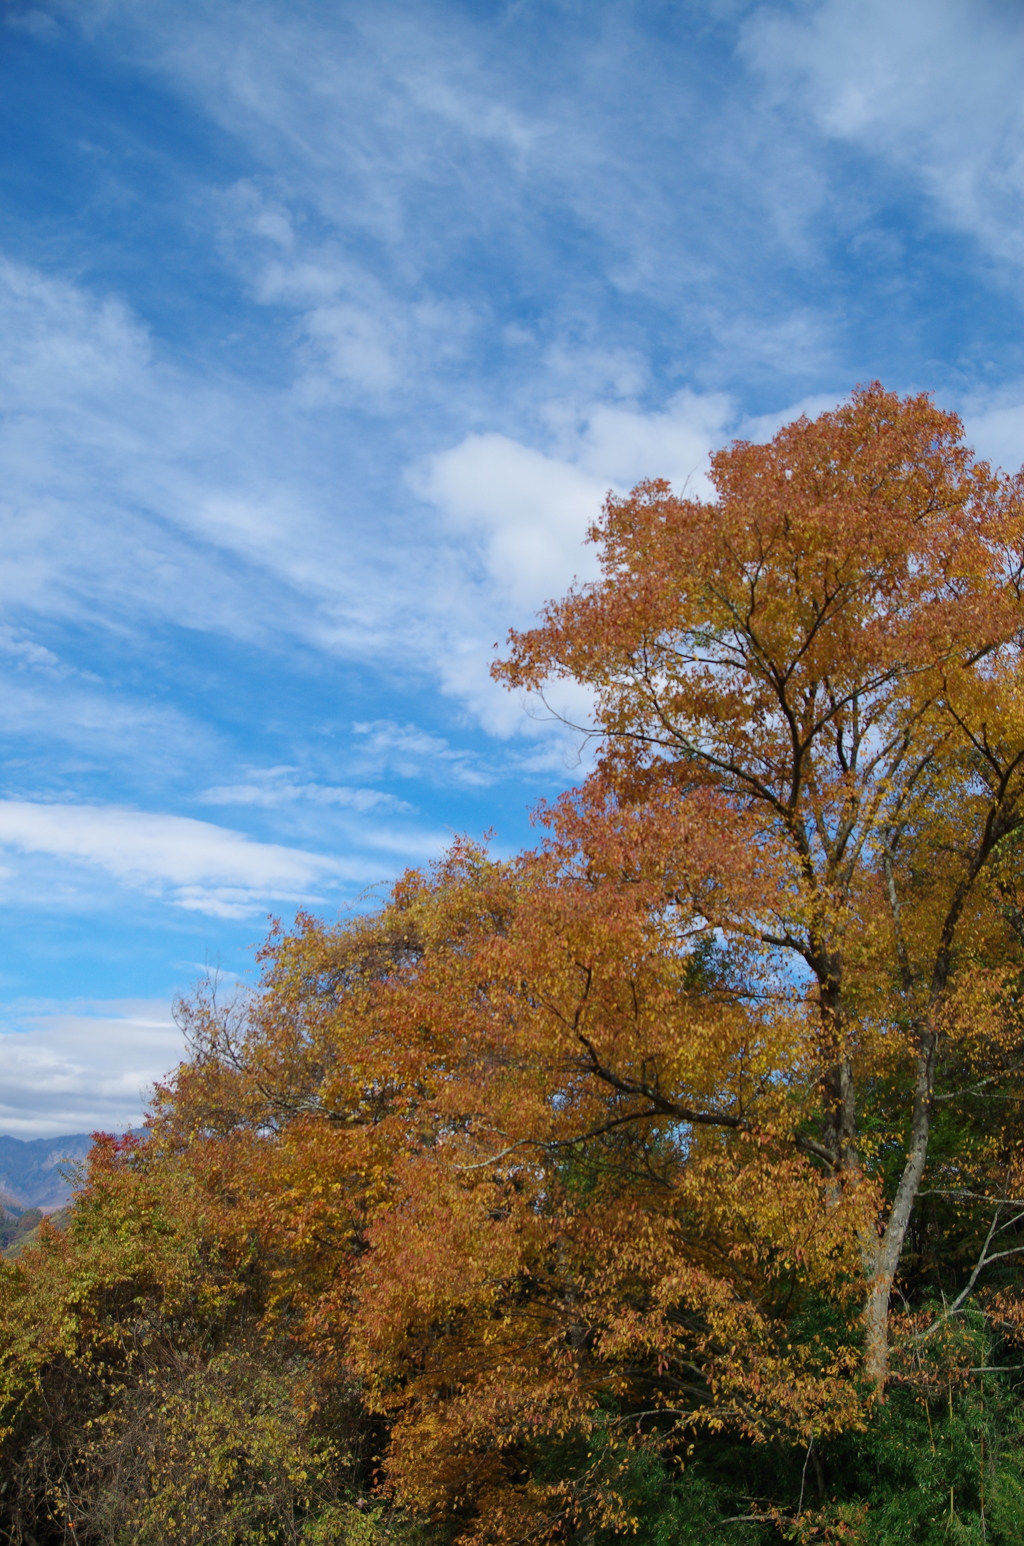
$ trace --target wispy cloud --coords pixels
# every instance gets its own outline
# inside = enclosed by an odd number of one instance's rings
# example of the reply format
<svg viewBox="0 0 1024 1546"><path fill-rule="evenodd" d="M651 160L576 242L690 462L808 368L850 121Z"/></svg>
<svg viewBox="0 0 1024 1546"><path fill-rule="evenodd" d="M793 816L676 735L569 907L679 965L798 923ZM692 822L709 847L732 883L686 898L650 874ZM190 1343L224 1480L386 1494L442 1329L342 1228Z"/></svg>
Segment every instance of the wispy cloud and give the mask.
<svg viewBox="0 0 1024 1546"><path fill-rule="evenodd" d="M268 462L267 446L281 444L267 433L276 405L235 382L230 388L154 358L146 331L124 306L22 265L0 261L0 321L7 344L0 374L0 405L5 411L0 447L5 473L3 504L7 560L0 600L38 612L136 628L155 617L252 640L281 629L309 636L309 601L341 603L350 590L337 559L337 535L325 527L316 491L281 478Z"/></svg>
<svg viewBox="0 0 1024 1546"><path fill-rule="evenodd" d="M475 319L471 310L456 300L428 294L401 294L349 253L338 239L314 241L297 235L294 215L276 200L271 200L247 179L230 189L223 202L223 242L260 305L287 309L298 315L294 400L306 407L353 401L385 411L394 399L406 400L411 383L419 383L444 360L460 358Z"/></svg>
<svg viewBox="0 0 1024 1546"><path fill-rule="evenodd" d="M34 644L26 667L25 657L15 654L16 670L0 672L0 732L23 750L45 747L50 774L60 773L67 758L80 766L83 759L129 759L136 773L159 766L166 770L171 749L177 766L203 760L213 754L219 741L215 730L175 704L152 700L100 682L94 673L80 670L74 672L36 660ZM60 747L65 757L58 757L53 748Z"/></svg>
<svg viewBox="0 0 1024 1546"><path fill-rule="evenodd" d="M205 804L253 806L274 809L298 803L340 808L361 813L371 811L408 811L413 808L406 802L389 793L367 788L323 784L295 777L300 769L286 766L267 769L250 769L246 781L228 785L214 786L202 792L197 798Z"/></svg>
<svg viewBox="0 0 1024 1546"><path fill-rule="evenodd" d="M883 162L918 179L944 217L978 238L993 253L1018 265L1024 256L1021 215L1024 198L1024 103L1019 84L1024 72L1024 19L1018 7L993 0L903 0L896 6L884 0L824 0L807 7L760 6L742 28L742 52L763 78L775 103L800 104L829 136L863 146Z"/></svg>
<svg viewBox="0 0 1024 1546"><path fill-rule="evenodd" d="M581 26L573 13L538 14L532 7L475 15L456 5L349 4L328 13L256 0L245 11L183 0L169 12L142 12L121 0L77 1L62 14L89 19L108 43L220 126L258 166L223 212L225 235L263 298L298 308L300 349L318 351L325 373L380 389L453 396L465 411L480 396L480 347L494 355L497 279L513 309L537 313L529 298L543 289L542 347L556 342L583 382L594 341L644 354L648 342L636 313L626 322L615 302L623 295L641 296L707 345L724 325L734 333L721 347L749 357L766 337L756 326L736 329L743 315L780 324L789 310L802 318L800 345L812 344L807 362L793 337L776 367L806 368L820 351L808 331L833 332L830 312L788 292L782 270L816 245L813 219L828 202L827 186L804 143L781 121L765 136L740 71L723 71L721 54L735 39L729 23L680 7L676 26L645 26L619 6L596 3ZM514 348L500 364L502 396L525 381ZM754 244L773 259L752 274L748 255ZM693 44L697 29L717 67L709 72ZM472 378L461 368L471 339ZM531 388L537 385L537 357L528 370ZM637 111L641 97L658 111Z"/></svg>
<svg viewBox="0 0 1024 1546"><path fill-rule="evenodd" d="M18 670L36 671L51 677L61 677L72 674L73 668L62 661L59 656L24 633L7 625L0 625L0 654L9 658Z"/></svg>
<svg viewBox="0 0 1024 1546"><path fill-rule="evenodd" d="M277 844L256 842L237 831L185 817L106 807L0 801L0 845L12 853L49 855L71 864L98 868L130 888L165 894L176 906L236 919L257 914L268 901L305 902L316 898L318 887L343 879L370 879L360 863L311 853Z"/></svg>
<svg viewBox="0 0 1024 1546"><path fill-rule="evenodd" d="M353 729L357 739L353 749L354 760L357 766L380 771L386 770L403 779L453 782L468 787L485 787L496 781L496 771L476 752L454 748L443 738L412 724L403 725L388 719L354 723Z"/></svg>

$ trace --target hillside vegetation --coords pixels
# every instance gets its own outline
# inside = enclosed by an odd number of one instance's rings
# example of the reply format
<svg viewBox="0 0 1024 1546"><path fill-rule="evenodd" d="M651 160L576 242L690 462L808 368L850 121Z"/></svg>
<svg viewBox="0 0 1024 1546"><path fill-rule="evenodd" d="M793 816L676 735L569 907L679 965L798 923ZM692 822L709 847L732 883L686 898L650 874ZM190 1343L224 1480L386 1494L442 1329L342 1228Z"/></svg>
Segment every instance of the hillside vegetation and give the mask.
<svg viewBox="0 0 1024 1546"><path fill-rule="evenodd" d="M1024 1511L1024 1147L1024 892L1024 486L974 459L953 416L871 386L838 411L786 426L768 446L734 445L713 458L716 504L680 499L656 481L609 502L596 528L604 577L553 605L495 669L510 686L538 691L560 675L590 688L601 745L594 776L538 814L539 846L504 863L461 841L430 871L405 874L375 914L332 926L307 916L267 940L258 990L225 1005L209 987L180 1007L192 1054L157 1095L147 1139L100 1139L64 1231L49 1226L0 1275L2 1526L12 1543L462 1542L859 1543L1019 1542Z"/></svg>

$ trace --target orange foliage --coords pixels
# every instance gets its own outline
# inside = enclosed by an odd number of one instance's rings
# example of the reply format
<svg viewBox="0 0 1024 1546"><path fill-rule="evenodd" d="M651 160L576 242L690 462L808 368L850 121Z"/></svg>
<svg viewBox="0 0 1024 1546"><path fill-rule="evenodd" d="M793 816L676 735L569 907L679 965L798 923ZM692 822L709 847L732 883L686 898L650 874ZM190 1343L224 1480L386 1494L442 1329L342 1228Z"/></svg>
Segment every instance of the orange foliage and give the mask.
<svg viewBox="0 0 1024 1546"><path fill-rule="evenodd" d="M878 1144L863 1131L859 1106L867 1079L899 1081L903 1098L885 1142L903 1146L904 1162L889 1191L880 1227L862 1236L868 1371L880 1390L886 1378L887 1304L927 1159L937 1079L945 1056L959 1056L983 1005L990 1030L980 1038L997 1071L1012 1065L1020 1030L1006 993L993 997L986 967L1018 968L1021 928L1006 889L1024 811L1024 694L1021 671L1024 485L973 459L956 416L939 412L926 397L900 399L875 384L832 413L786 426L765 447L739 443L711 459L717 503L677 499L665 483L643 483L627 499L610 498L592 538L601 545L604 579L547 608L541 627L512 639L512 654L495 672L511 684L538 690L552 676L571 676L592 688L602 743L596 797L637 805L675 801L682 823L692 820L695 798L718 802L717 824L740 823L754 862L719 870L719 885L683 893L728 940L753 942L803 981L816 1024L823 1160L836 1178L871 1174Z"/></svg>
<svg viewBox="0 0 1024 1546"><path fill-rule="evenodd" d="M223 1153L210 1113L229 1112L238 1165L231 1196L238 1227L257 1228L275 1279L271 1316L301 1317L301 1335L318 1360L356 1371L372 1406L392 1420L387 1472L401 1499L428 1513L469 1512L482 1539L584 1513L613 1522L621 1505L614 1483L587 1475L549 1485L530 1483L530 1456L547 1437L617 1426L628 1441L644 1442L644 1429L730 1425L750 1435L829 1433L858 1420L854 1346L790 1337L786 1308L810 1293L844 1307L857 1274L856 1241L875 1200L868 1185L840 1192L800 1149L799 1128L816 1081L803 1004L782 986L771 1009L709 958L691 916L665 901L668 871L695 859L697 831L669 850L617 820L564 802L547 845L507 867L460 846L432 877L407 877L380 919L331 932L312 921L270 950L268 976L234 1060L201 1058L184 1071L157 1129L161 1142Z"/></svg>

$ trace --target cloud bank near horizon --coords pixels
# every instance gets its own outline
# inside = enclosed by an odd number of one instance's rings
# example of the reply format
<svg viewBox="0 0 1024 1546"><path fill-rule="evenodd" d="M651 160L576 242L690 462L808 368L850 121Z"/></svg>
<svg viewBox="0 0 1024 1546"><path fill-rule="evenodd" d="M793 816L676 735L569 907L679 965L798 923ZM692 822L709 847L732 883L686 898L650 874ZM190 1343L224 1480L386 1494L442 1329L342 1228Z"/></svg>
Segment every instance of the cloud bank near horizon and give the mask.
<svg viewBox="0 0 1024 1546"><path fill-rule="evenodd" d="M18 1030L0 1031L0 1131L18 1138L55 1137L99 1130L121 1132L138 1123L155 1085L173 1071L186 1053L184 1040L164 1001L34 1007L22 1012Z"/></svg>

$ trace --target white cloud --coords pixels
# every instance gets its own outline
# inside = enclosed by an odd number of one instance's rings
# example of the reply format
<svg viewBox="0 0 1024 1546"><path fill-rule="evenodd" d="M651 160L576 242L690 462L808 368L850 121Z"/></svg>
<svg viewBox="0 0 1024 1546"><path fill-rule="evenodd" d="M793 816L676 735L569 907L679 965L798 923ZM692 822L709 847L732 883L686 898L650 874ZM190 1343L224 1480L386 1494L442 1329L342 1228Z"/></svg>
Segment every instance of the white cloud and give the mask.
<svg viewBox="0 0 1024 1546"><path fill-rule="evenodd" d="M20 1138L45 1137L100 1130L122 1130L140 1122L151 1086L175 1067L185 1054L184 1041L164 1001L116 1001L96 1004L48 1005L24 1010L16 1016L20 1029L0 1030L0 1131Z"/></svg>
<svg viewBox="0 0 1024 1546"><path fill-rule="evenodd" d="M624 490L645 478L664 478L671 482L676 490L697 498L714 497L707 475L709 453L722 442L727 426L735 418L736 405L729 396L719 393L701 395L687 390L675 395L663 411L643 412L626 406L598 404L589 411L575 459L583 467Z"/></svg>
<svg viewBox="0 0 1024 1546"><path fill-rule="evenodd" d="M1010 473L1016 473L1024 464L1024 407L1019 386L1014 391L1001 394L999 401L986 403L974 402L967 405L964 414L966 437L980 455Z"/></svg>
<svg viewBox="0 0 1024 1546"><path fill-rule="evenodd" d="M496 433L475 434L420 464L414 484L444 515L426 524L398 485L380 512L346 508L329 482L334 450L307 453L304 415L271 392L255 398L245 385L197 381L153 357L147 335L123 308L17 265L0 265L0 323L11 342L7 378L0 377L0 405L12 410L0 437L5 478L6 599L38 614L93 619L130 636L162 618L202 631L217 630L257 643L282 634L338 655L408 663L460 699L487 729L522 721L518 708L487 681L487 664L493 639L579 576L593 575L595 555L582 541L610 483L620 489L653 472L700 489L702 465L731 408L726 398L683 393L652 414L626 402L573 406L569 398L548 399L533 415L538 444ZM105 684L77 682L45 697L18 686L4 701L23 731L58 733L97 751L131 742L133 758L162 759L167 741L195 751L210 735L162 706L120 701ZM10 658L60 677L61 670L23 630L0 639ZM635 382L635 361L608 356L615 391Z"/></svg>
<svg viewBox="0 0 1024 1546"><path fill-rule="evenodd" d="M455 529L477 538L492 585L513 607L531 609L564 590L574 577L589 579L596 575L596 553L584 543L588 527L598 518L609 487L621 494L643 478L662 477L699 498L712 493L706 474L709 455L735 411L732 401L722 394L700 395L685 391L675 396L664 411L646 412L621 404L595 404L569 422L557 401L546 408L562 455L554 456L499 434L473 434L450 450L432 457L414 480L419 493L444 509Z"/></svg>
<svg viewBox="0 0 1024 1546"><path fill-rule="evenodd" d="M532 407L532 434L475 433L419 463L410 482L444 517L425 523L399 487L384 485L374 512L340 503L329 475L336 452L321 442L308 451L309 419L285 396L208 378L201 384L154 356L146 331L121 306L11 263L0 265L0 322L10 341L6 380L0 376L0 405L13 411L0 435L5 470L6 598L38 613L91 618L131 635L162 617L198 630L219 630L256 643L281 634L337 655L405 664L433 678L490 732L534 729L487 675L492 643L573 579L593 577L597 554L582 541L610 486L622 492L641 476L665 476L696 493L707 492L703 468L735 409L723 394L678 393L663 408L648 412L629 400L577 402L564 359L550 364L563 392ZM27 732L60 734L97 751L131 742L133 759L161 760L168 740L194 753L210 735L167 708L120 701L101 683L51 690L45 703L21 686L7 696L3 712ZM621 394L643 384L636 357L612 350L580 355L598 388ZM326 262L296 283L307 301L327 295L346 277ZM283 246L292 230L278 206L260 207ZM29 634L12 632L5 639L18 664L28 664ZM296 274L307 258L284 254ZM265 791L249 802L266 806L275 798Z"/></svg>
<svg viewBox="0 0 1024 1546"><path fill-rule="evenodd" d="M794 312L802 329L827 337L835 330L829 307L814 313L766 280L775 257L808 247L809 221L789 218L789 206L816 212L829 194L801 140L777 123L767 135L743 74L705 67L706 17L684 6L669 27L649 27L618 5L598 5L591 26L536 24L530 6L471 16L465 7L357 0L338 11L253 0L244 9L197 0L141 9L133 0L52 0L68 18L232 137L253 169L229 202L224 235L253 285L286 297L297 284L320 285L320 306L336 299L338 312L317 317L302 301L301 338L321 345L325 375L364 381L370 394L413 385L431 391L434 360L468 324L489 344L498 291L539 297L545 345L557 338L586 382L591 320L606 337L622 295L644 295L660 309L656 329L720 333L742 317ZM480 379L470 367L444 384L472 417ZM768 334L755 325L735 332L728 352L755 358ZM635 316L606 347L646 354ZM494 260L502 277L488 294L478 280ZM568 262L562 239L570 228L584 236Z"/></svg>
<svg viewBox="0 0 1024 1546"><path fill-rule="evenodd" d="M590 581L598 572L598 550L586 542L586 532L599 516L608 490L622 494L643 478L662 477L694 498L714 495L707 474L709 453L722 439L736 406L725 394L676 393L663 411L645 412L629 403L591 403L582 409L563 399L546 403L540 413L553 449L545 451L498 433L472 434L451 449L431 457L409 475L414 490L443 511L450 529L465 541L479 568L475 578L482 594L477 618L467 617L462 639L450 640L439 667L443 689L463 702L490 733L506 736L518 730L547 736L553 741L544 765L579 772L577 735L552 733L551 718L582 726L590 722L591 695L567 682L552 690L551 716L535 705L529 715L488 677L493 644L501 641L509 624L526 624L543 603L564 593L573 580Z"/></svg>
<svg viewBox="0 0 1024 1546"><path fill-rule="evenodd" d="M191 818L106 807L11 801L0 801L0 844L18 853L50 855L69 865L82 865L103 870L123 885L166 896L178 906L225 917L244 917L258 911L267 900L298 902L314 900L315 888L344 878L369 879L365 866L274 844L256 842L235 831Z"/></svg>
<svg viewBox="0 0 1024 1546"><path fill-rule="evenodd" d="M211 117L243 146L252 173L229 189L196 187L193 217L208 220L255 298L281 315L258 320L296 375L238 380L191 357L177 365L125 305L10 263L0 272L0 329L10 341L6 407L19 409L0 451L6 470L9 596L21 605L141 631L158 619L261 643L284 635L326 651L430 673L489 728L505 713L485 678L492 639L595 564L580 541L606 490L654 474L700 490L702 465L731 409L721 395L680 394L651 413L634 400L652 387L646 341L579 326L584 311L599 325L624 291L647 292L676 316L682 287L713 272L693 273L692 241L718 228L682 191L678 136L698 115L691 89L665 98L670 117L649 143L635 122L632 81L650 47L638 30L626 77L612 36L589 40L563 95L558 64L544 60L547 85L494 59L491 31L453 13L352 5L341 18L256 0L245 12L193 0L142 10L125 0L53 2L100 49L183 97L198 124ZM544 297L537 329L513 346L489 279L492 248L515 293L522 280ZM595 296L583 306L561 249L550 245L570 217L591 235ZM423 490L446 515L447 525L426 526L387 472L418 456ZM402 410L385 425L362 430L323 416L341 384L358 413ZM530 32L510 17L508 43L532 58ZM238 296L226 326L250 326L254 310ZM727 120L710 130L701 116L703 166ZM462 692L470 654L481 662L469 694ZM580 110L607 90L608 116ZM743 313L729 293L729 327ZM731 175L747 164L731 147ZM743 244L717 235L723 254ZM422 458L428 443L453 447ZM676 241L684 207L688 236Z"/></svg>
<svg viewBox="0 0 1024 1546"><path fill-rule="evenodd" d="M228 188L195 185L193 215L241 273L254 309L237 296L225 326L266 327L281 376L240 380L191 358L176 366L127 306L9 263L0 274L0 327L9 341L7 407L19 406L4 442L8 595L23 606L82 615L134 631L158 619L263 643L276 636L433 678L487 729L505 733L520 713L486 678L492 641L595 566L582 538L606 491L654 474L703 493L707 451L723 441L736 408L723 394L681 393L657 406L653 356L678 327L675 363L661 364L662 379L683 380L696 358L779 371L820 369L836 318L765 277L822 257L809 214L826 203L818 133L792 121L794 93L826 131L926 165L1005 166L1005 188L1016 188L1013 93L999 92L997 9L983 3L978 37L968 42L995 107L983 114L948 88L944 54L966 28L967 4L936 0L938 44L921 40L926 0L764 8L741 23L747 60L768 80L782 111L768 120L740 73L723 87L703 82L692 18L661 42L610 7L591 37L558 31L559 56L539 57L528 25L510 12L496 55L493 28L454 9L354 4L336 15L259 0L244 8L186 0L155 9L120 0L52 0L70 28L84 27L93 46L180 97L198 125L214 120L244 151L250 175ZM409 505L391 472L413 460L416 488L445 518L432 524ZM623 322L625 294L653 302L656 334ZM650 71L657 114L636 116L637 85ZM584 234L577 266L559 244L570 227ZM964 119L953 147L935 104ZM342 399L357 420L321 412ZM521 320L522 298L536 295L536 316Z"/></svg>
<svg viewBox="0 0 1024 1546"><path fill-rule="evenodd" d="M550 591L561 589L579 570L589 577L594 567L592 554L581 546L587 527L599 514L606 486L594 475L499 434L470 435L457 446L432 458L419 485L422 494L447 512L454 529L477 538L491 582L520 608L538 604Z"/></svg>

